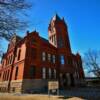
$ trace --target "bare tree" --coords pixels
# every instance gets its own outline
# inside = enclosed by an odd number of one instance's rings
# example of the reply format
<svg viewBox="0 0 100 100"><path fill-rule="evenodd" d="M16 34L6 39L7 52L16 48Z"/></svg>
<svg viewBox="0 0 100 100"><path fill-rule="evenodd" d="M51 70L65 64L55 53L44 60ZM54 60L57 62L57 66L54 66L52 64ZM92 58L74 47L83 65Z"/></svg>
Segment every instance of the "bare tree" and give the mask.
<svg viewBox="0 0 100 100"><path fill-rule="evenodd" d="M31 5L28 0L26 3L26 0L0 0L0 40L4 41L4 39L9 41L11 37L13 34L14 33L17 31L25 29L28 25L28 24L25 18L26 18L27 14L24 12L31 8L32 5ZM0 45L0 56L2 56L3 50L2 52L1 43Z"/></svg>
<svg viewBox="0 0 100 100"><path fill-rule="evenodd" d="M85 54L84 58L84 62L87 69L89 73L91 72L96 76L100 78L100 51L92 50L88 50Z"/></svg>
<svg viewBox="0 0 100 100"><path fill-rule="evenodd" d="M24 20L23 15L25 15L25 13L24 13L26 9L28 9L32 6L24 0L0 0L0 39L2 38L6 38L4 39L9 40L14 32L17 30L20 30L25 28L26 26L27 28L27 22Z"/></svg>

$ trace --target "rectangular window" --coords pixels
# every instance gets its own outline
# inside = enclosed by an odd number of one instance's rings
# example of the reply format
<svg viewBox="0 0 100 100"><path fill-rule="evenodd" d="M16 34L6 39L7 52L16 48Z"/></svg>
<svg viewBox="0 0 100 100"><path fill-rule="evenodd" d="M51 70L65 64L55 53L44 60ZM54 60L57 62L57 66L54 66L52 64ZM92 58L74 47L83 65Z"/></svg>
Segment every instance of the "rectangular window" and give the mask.
<svg viewBox="0 0 100 100"><path fill-rule="evenodd" d="M56 58L54 54L52 57L53 61L54 64L56 62Z"/></svg>
<svg viewBox="0 0 100 100"><path fill-rule="evenodd" d="M15 78L16 81L18 74L18 67L16 67Z"/></svg>
<svg viewBox="0 0 100 100"><path fill-rule="evenodd" d="M31 45L37 44L36 43L36 39L32 39L31 41Z"/></svg>
<svg viewBox="0 0 100 100"><path fill-rule="evenodd" d="M43 67L42 70L42 78L45 79L46 79L46 68Z"/></svg>
<svg viewBox="0 0 100 100"><path fill-rule="evenodd" d="M48 54L48 60L50 63L51 59L51 54Z"/></svg>
<svg viewBox="0 0 100 100"><path fill-rule="evenodd" d="M56 80L56 69L54 69L54 77Z"/></svg>
<svg viewBox="0 0 100 100"><path fill-rule="evenodd" d="M57 41L56 40L56 35L54 35L54 42L55 46Z"/></svg>
<svg viewBox="0 0 100 100"><path fill-rule="evenodd" d="M5 70L3 73L3 82L5 79Z"/></svg>
<svg viewBox="0 0 100 100"><path fill-rule="evenodd" d="M19 50L18 55L17 61L18 60L20 60L21 50Z"/></svg>
<svg viewBox="0 0 100 100"><path fill-rule="evenodd" d="M36 59L37 53L37 52L36 48L31 48L31 57L32 59Z"/></svg>
<svg viewBox="0 0 100 100"><path fill-rule="evenodd" d="M2 66L4 66L4 61L2 61Z"/></svg>
<svg viewBox="0 0 100 100"><path fill-rule="evenodd" d="M9 78L9 71L8 69L7 76L7 81Z"/></svg>
<svg viewBox="0 0 100 100"><path fill-rule="evenodd" d="M30 72L30 78L32 78L32 80L35 76L35 66L31 65L33 66L30 66L29 74Z"/></svg>
<svg viewBox="0 0 100 100"><path fill-rule="evenodd" d="M59 48L62 48L63 46L63 40L61 34L58 38L58 44Z"/></svg>
<svg viewBox="0 0 100 100"><path fill-rule="evenodd" d="M10 63L10 56L8 56L8 66Z"/></svg>
<svg viewBox="0 0 100 100"><path fill-rule="evenodd" d="M11 55L10 62L11 65L13 61L13 55Z"/></svg>
<svg viewBox="0 0 100 100"><path fill-rule="evenodd" d="M0 79L1 77L1 72L0 74Z"/></svg>
<svg viewBox="0 0 100 100"><path fill-rule="evenodd" d="M49 79L51 79L51 75L52 71L51 73L51 68L49 68Z"/></svg>
<svg viewBox="0 0 100 100"><path fill-rule="evenodd" d="M44 52L42 52L42 61L46 61L46 53Z"/></svg>
<svg viewBox="0 0 100 100"><path fill-rule="evenodd" d="M64 55L61 55L60 58L60 62L63 66L65 64Z"/></svg>

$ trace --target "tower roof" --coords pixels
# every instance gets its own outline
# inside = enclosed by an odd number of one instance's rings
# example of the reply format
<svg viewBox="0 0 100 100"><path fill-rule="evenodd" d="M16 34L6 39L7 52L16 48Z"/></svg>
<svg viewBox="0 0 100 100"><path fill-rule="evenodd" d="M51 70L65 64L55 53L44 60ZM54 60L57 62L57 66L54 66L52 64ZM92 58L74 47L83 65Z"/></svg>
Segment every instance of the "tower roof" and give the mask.
<svg viewBox="0 0 100 100"><path fill-rule="evenodd" d="M61 19L57 14L51 19L54 20L61 20Z"/></svg>

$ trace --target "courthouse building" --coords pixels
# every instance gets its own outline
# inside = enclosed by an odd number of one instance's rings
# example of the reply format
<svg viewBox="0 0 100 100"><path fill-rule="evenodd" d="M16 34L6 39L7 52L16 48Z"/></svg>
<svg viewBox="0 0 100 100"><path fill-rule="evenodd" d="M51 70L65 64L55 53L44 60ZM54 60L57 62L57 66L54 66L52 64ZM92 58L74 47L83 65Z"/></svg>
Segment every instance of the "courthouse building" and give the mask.
<svg viewBox="0 0 100 100"><path fill-rule="evenodd" d="M67 87L79 85L84 78L84 75L82 66L82 62L81 57L79 53L75 54L72 53L71 49L70 42L68 34L68 27L64 19L65 18L61 18L57 15L55 15L51 20L49 25L48 28L48 40L44 39L46 38L41 37L37 31L29 32L27 30L26 36L22 38L18 36L15 33L12 37L10 42L8 46L7 52L4 54L3 54L0 67L0 91L11 92L27 92L46 89L48 88L48 81L53 81L58 80L59 82L59 87L62 88L67 89Z"/></svg>

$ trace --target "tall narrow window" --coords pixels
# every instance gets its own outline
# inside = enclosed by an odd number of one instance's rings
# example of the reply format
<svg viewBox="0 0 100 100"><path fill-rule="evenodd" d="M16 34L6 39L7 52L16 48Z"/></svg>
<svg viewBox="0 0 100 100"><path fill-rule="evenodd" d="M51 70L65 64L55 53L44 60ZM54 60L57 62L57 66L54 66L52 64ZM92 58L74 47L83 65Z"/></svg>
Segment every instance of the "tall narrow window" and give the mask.
<svg viewBox="0 0 100 100"><path fill-rule="evenodd" d="M11 62L12 56L10 56L9 60L9 64L11 64Z"/></svg>
<svg viewBox="0 0 100 100"><path fill-rule="evenodd" d="M0 79L1 77L1 72L0 74Z"/></svg>
<svg viewBox="0 0 100 100"><path fill-rule="evenodd" d="M58 38L58 45L60 48L63 47L63 40L61 34Z"/></svg>
<svg viewBox="0 0 100 100"><path fill-rule="evenodd" d="M44 52L42 52L42 61L46 61L46 53Z"/></svg>
<svg viewBox="0 0 100 100"><path fill-rule="evenodd" d="M64 55L61 55L60 58L60 62L63 66L65 64Z"/></svg>
<svg viewBox="0 0 100 100"><path fill-rule="evenodd" d="M42 68L42 78L45 79L46 79L46 68Z"/></svg>
<svg viewBox="0 0 100 100"><path fill-rule="evenodd" d="M54 77L56 80L56 69L54 69Z"/></svg>
<svg viewBox="0 0 100 100"><path fill-rule="evenodd" d="M11 57L11 56L9 56L9 63L10 65Z"/></svg>
<svg viewBox="0 0 100 100"><path fill-rule="evenodd" d="M37 53L37 52L36 48L31 48L31 55L32 59L36 59Z"/></svg>
<svg viewBox="0 0 100 100"><path fill-rule="evenodd" d="M3 82L5 79L5 70L3 73Z"/></svg>
<svg viewBox="0 0 100 100"><path fill-rule="evenodd" d="M50 63L51 59L51 54L48 54L48 60Z"/></svg>
<svg viewBox="0 0 100 100"><path fill-rule="evenodd" d="M6 71L5 78L6 81L7 79L7 77L8 71Z"/></svg>
<svg viewBox="0 0 100 100"><path fill-rule="evenodd" d="M4 59L2 62L2 66L4 66Z"/></svg>
<svg viewBox="0 0 100 100"><path fill-rule="evenodd" d="M12 64L13 60L13 55L11 55L11 59L10 64Z"/></svg>
<svg viewBox="0 0 100 100"><path fill-rule="evenodd" d="M4 82L6 78L6 72L4 70L3 77Z"/></svg>
<svg viewBox="0 0 100 100"><path fill-rule="evenodd" d="M57 41L56 40L56 35L54 35L54 42L55 46Z"/></svg>
<svg viewBox="0 0 100 100"><path fill-rule="evenodd" d="M49 68L49 80L51 77L51 68Z"/></svg>
<svg viewBox="0 0 100 100"><path fill-rule="evenodd" d="M9 78L9 69L7 75L7 81Z"/></svg>
<svg viewBox="0 0 100 100"><path fill-rule="evenodd" d="M18 67L16 67L15 78L16 81L18 74Z"/></svg>
<svg viewBox="0 0 100 100"><path fill-rule="evenodd" d="M51 39L53 43L53 36L51 36Z"/></svg>
<svg viewBox="0 0 100 100"><path fill-rule="evenodd" d="M20 60L21 50L21 48L18 53L18 59L16 60Z"/></svg>
<svg viewBox="0 0 100 100"><path fill-rule="evenodd" d="M30 73L30 78L32 78L32 80L35 76L35 66L31 65L33 66L30 66L29 75Z"/></svg>
<svg viewBox="0 0 100 100"><path fill-rule="evenodd" d="M56 59L55 55L52 56L53 62L54 64L56 60Z"/></svg>
<svg viewBox="0 0 100 100"><path fill-rule="evenodd" d="M10 55L8 58L8 66L10 63Z"/></svg>

